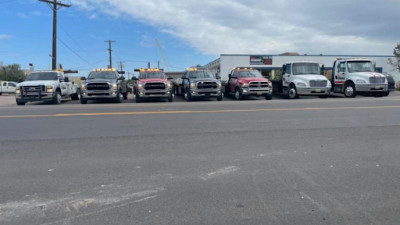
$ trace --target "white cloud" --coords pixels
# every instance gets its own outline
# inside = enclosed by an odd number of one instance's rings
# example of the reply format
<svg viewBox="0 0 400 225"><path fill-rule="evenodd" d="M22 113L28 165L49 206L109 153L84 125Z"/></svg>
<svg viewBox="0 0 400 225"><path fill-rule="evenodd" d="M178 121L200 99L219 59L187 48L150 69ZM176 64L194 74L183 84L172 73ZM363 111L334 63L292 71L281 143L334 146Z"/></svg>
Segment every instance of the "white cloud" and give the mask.
<svg viewBox="0 0 400 225"><path fill-rule="evenodd" d="M390 22L395 28L398 20L389 21L383 26L382 19L383 15L372 21L367 12L374 11L372 0L356 0L351 2L345 1L334 2L322 0L313 2L302 0L297 1L279 0L262 1L254 0L168 0L75 0L71 2L86 10L95 10L117 17L129 17L156 27L161 31L176 37L195 48L202 53L215 55L222 53L279 53L291 51L298 51L302 53L345 54L390 54L395 43L394 38L396 33L381 35L379 29L386 29ZM389 0L383 0L379 6L381 11L390 11L397 4L400 8L400 3ZM383 7L387 1L394 4ZM356 19L347 15L349 14L357 15Z"/></svg>
<svg viewBox="0 0 400 225"><path fill-rule="evenodd" d="M13 37L10 35L4 34L0 34L0 40L12 39L11 38Z"/></svg>
<svg viewBox="0 0 400 225"><path fill-rule="evenodd" d="M97 19L97 14L93 13L95 14L91 14L89 17L89 19Z"/></svg>

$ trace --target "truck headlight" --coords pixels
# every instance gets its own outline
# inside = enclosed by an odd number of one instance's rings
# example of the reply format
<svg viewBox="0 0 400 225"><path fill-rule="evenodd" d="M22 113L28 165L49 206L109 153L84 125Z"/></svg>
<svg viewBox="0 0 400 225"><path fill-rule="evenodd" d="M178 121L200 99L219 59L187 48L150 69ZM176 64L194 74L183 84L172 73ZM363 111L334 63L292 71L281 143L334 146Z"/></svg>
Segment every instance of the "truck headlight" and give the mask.
<svg viewBox="0 0 400 225"><path fill-rule="evenodd" d="M142 84L138 84L138 89L143 89L143 85Z"/></svg>
<svg viewBox="0 0 400 225"><path fill-rule="evenodd" d="M194 89L195 87L196 89L196 83L190 83L190 88Z"/></svg>
<svg viewBox="0 0 400 225"><path fill-rule="evenodd" d="M20 88L21 87L16 87L16 92L14 93L19 94L21 93Z"/></svg>
<svg viewBox="0 0 400 225"><path fill-rule="evenodd" d="M243 88L246 88L250 85L247 83L243 83L239 85Z"/></svg>
<svg viewBox="0 0 400 225"><path fill-rule="evenodd" d="M172 86L171 83L165 83L165 84L167 88L167 89L171 89Z"/></svg>
<svg viewBox="0 0 400 225"><path fill-rule="evenodd" d="M84 84L81 85L81 90L86 90L86 85Z"/></svg>
<svg viewBox="0 0 400 225"><path fill-rule="evenodd" d="M53 86L49 86L51 85L47 86L47 92L49 93L53 93Z"/></svg>
<svg viewBox="0 0 400 225"><path fill-rule="evenodd" d="M306 84L301 82L299 82L298 81L297 86L302 87L306 87Z"/></svg>
<svg viewBox="0 0 400 225"><path fill-rule="evenodd" d="M327 87L332 87L332 85L330 81L328 81Z"/></svg>
<svg viewBox="0 0 400 225"><path fill-rule="evenodd" d="M218 89L221 89L222 87L222 83L220 81L218 84Z"/></svg>
<svg viewBox="0 0 400 225"><path fill-rule="evenodd" d="M272 87L272 82L270 81L268 81L268 86L271 87Z"/></svg>
<svg viewBox="0 0 400 225"><path fill-rule="evenodd" d="M361 79L357 79L356 82L358 84L366 84L367 82L366 81Z"/></svg>
<svg viewBox="0 0 400 225"><path fill-rule="evenodd" d="M112 84L112 90L117 90L118 87L117 84Z"/></svg>

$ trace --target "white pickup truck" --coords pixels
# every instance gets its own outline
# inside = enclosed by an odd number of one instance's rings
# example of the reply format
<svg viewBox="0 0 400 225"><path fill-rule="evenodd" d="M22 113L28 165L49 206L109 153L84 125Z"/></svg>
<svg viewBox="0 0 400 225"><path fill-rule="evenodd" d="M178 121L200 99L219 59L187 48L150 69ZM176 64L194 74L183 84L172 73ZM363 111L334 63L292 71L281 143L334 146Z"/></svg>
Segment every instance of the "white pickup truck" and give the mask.
<svg viewBox="0 0 400 225"><path fill-rule="evenodd" d="M63 98L71 97L72 100L79 100L80 94L80 90L78 86L72 82L70 82L68 76L65 76L64 72L58 71L38 71L30 73L25 81L18 84L16 88L15 96L17 105L24 105L28 102L39 101L49 101L55 104L60 104Z"/></svg>
<svg viewBox="0 0 400 225"><path fill-rule="evenodd" d="M385 75L376 72L376 63L368 59L350 58L336 59L333 65L332 82L332 91L335 93L341 93L345 95L345 97L353 98L356 97L357 93L370 93L374 94L378 96L385 96L389 95L388 86L388 81Z"/></svg>
<svg viewBox="0 0 400 225"><path fill-rule="evenodd" d="M17 83L9 81L1 81L0 84L0 95L4 94L2 93L14 94L16 90L16 87Z"/></svg>
<svg viewBox="0 0 400 225"><path fill-rule="evenodd" d="M274 85L274 92L284 95L291 99L297 98L300 96L312 95L321 97L322 98L328 97L330 95L331 87L331 83L323 74L324 70L324 66L314 62L305 62L299 61L297 62L292 62L284 64L282 68L282 75L279 80L272 81Z"/></svg>

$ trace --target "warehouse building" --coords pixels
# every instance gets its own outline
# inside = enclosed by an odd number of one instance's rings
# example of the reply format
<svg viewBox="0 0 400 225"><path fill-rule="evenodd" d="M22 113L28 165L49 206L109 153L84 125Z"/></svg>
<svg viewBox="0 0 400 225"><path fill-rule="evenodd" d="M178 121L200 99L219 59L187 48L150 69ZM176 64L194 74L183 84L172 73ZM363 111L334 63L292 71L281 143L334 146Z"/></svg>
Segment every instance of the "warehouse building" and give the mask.
<svg viewBox="0 0 400 225"><path fill-rule="evenodd" d="M256 55L234 54L223 54L217 59L204 66L214 74L220 75L222 80L228 80L228 75L234 67L247 67L259 70L264 76L273 79L278 79L281 74L281 68L283 64L295 61L312 61L325 65L325 75L329 78L331 78L333 62L338 58L367 58L376 62L377 70L378 72L391 74L398 83L400 80L400 74L393 66L388 63L389 59L395 60L395 56L359 55L301 55L297 53L286 53L278 55Z"/></svg>

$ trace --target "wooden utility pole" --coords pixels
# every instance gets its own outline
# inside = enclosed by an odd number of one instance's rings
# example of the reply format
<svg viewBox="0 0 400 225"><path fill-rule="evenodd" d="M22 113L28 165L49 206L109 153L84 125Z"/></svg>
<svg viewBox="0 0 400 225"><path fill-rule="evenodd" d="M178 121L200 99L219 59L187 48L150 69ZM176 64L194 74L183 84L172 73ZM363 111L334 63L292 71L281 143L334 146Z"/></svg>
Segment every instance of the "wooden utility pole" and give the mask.
<svg viewBox="0 0 400 225"><path fill-rule="evenodd" d="M52 50L52 70L56 70L57 68L57 12L60 8L65 7L69 8L71 5L64 4L56 0L50 1L52 0L39 0L39 1L47 3L49 6L53 11L53 31Z"/></svg>
<svg viewBox="0 0 400 225"><path fill-rule="evenodd" d="M112 43L115 43L115 41L109 40L104 42L108 42L109 44L109 50L108 48L109 54L109 68L113 68L112 63Z"/></svg>

